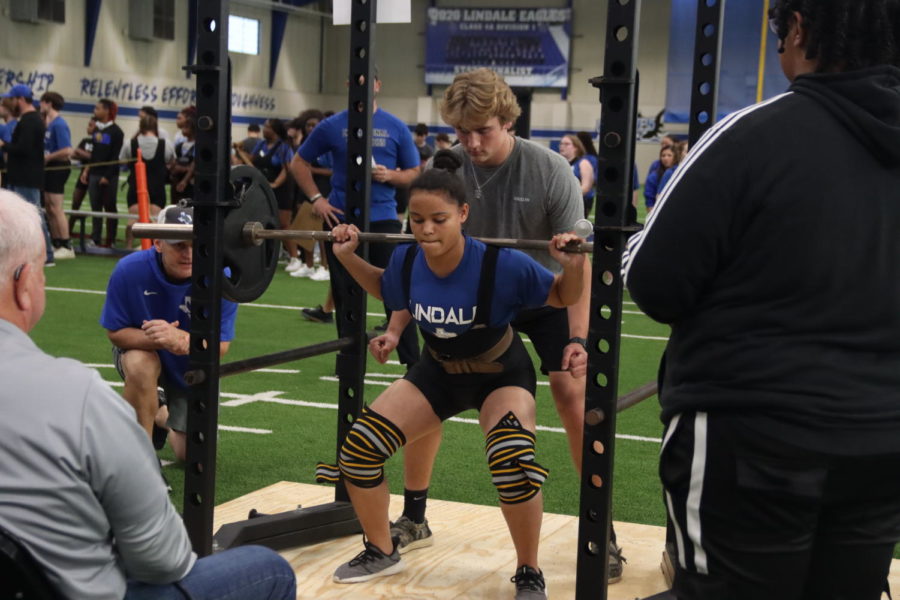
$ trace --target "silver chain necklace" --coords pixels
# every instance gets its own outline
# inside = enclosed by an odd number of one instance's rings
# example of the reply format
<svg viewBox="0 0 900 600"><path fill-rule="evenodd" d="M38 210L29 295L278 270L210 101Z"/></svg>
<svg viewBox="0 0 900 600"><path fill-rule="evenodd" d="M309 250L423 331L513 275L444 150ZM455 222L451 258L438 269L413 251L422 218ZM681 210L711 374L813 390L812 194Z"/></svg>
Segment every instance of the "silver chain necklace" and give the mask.
<svg viewBox="0 0 900 600"><path fill-rule="evenodd" d="M482 188L486 186L503 168L506 163L506 159L502 164L498 166L496 171L489 176L483 183L479 183L477 174L475 170L474 163L469 156L468 161L472 173L475 186L475 193L474 195L476 200L481 200L483 197ZM513 144L515 143L513 139Z"/></svg>

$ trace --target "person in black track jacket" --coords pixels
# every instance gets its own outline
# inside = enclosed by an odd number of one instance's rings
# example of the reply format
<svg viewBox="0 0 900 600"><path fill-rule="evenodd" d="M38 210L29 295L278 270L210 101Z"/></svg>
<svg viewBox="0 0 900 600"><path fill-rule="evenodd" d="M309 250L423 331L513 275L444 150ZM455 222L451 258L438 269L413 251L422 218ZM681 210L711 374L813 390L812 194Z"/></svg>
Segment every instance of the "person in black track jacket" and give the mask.
<svg viewBox="0 0 900 600"><path fill-rule="evenodd" d="M92 211L117 213L117 196L119 164L115 164L119 158L124 139L124 133L115 122L118 106L113 100L101 99L95 104L94 113L96 121L90 165L83 173L81 177L82 182L88 185L88 189ZM107 230L104 245L111 248L114 244L116 239L118 219L106 219ZM101 245L102 219L93 218L92 237L94 244Z"/></svg>
<svg viewBox="0 0 900 600"><path fill-rule="evenodd" d="M679 599L834 599L875 600L881 597L895 544L900 536L900 0L777 0L770 14L782 67L792 86L785 93L725 117L694 146L657 202L645 229L629 240L622 271L633 299L649 316L673 327L659 375L664 437L659 470L678 547L674 592Z"/></svg>

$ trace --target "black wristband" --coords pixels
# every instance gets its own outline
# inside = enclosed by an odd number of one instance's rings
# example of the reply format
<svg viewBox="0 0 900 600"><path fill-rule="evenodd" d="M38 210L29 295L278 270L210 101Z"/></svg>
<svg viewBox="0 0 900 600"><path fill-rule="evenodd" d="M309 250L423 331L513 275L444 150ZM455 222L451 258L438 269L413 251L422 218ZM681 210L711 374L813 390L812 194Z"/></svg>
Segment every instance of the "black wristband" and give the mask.
<svg viewBox="0 0 900 600"><path fill-rule="evenodd" d="M580 337L572 337L568 339L568 344L576 343L579 344L587 350L587 339Z"/></svg>

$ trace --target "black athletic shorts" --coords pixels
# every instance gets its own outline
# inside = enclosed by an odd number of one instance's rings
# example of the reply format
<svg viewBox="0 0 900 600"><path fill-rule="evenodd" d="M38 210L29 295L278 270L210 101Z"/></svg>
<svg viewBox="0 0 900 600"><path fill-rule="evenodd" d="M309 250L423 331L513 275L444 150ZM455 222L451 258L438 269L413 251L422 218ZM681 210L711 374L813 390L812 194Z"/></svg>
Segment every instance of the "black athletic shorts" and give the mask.
<svg viewBox="0 0 900 600"><path fill-rule="evenodd" d="M279 210L286 211L294 211L297 203L296 197L294 191L294 186L289 177L281 186L273 189Z"/></svg>
<svg viewBox="0 0 900 600"><path fill-rule="evenodd" d="M497 360L505 366L503 372L495 374L457 374L453 375L446 373L441 365L427 350L422 352L421 359L408 370L404 378L418 388L426 398L437 416L443 421L468 409L479 410L490 393L502 387L513 386L524 388L534 397L536 390L536 376L531 359L518 335L515 335L509 349Z"/></svg>
<svg viewBox="0 0 900 600"><path fill-rule="evenodd" d="M529 337L541 361L540 370L545 375L553 371L561 371L561 363L563 351L570 338L568 320L567 309L545 306L537 309L530 309L520 312L511 324L517 332L524 333Z"/></svg>
<svg viewBox="0 0 900 600"><path fill-rule="evenodd" d="M71 169L66 167L65 169L49 169L44 171L44 192L55 194L60 194L64 193L65 185L70 175ZM47 163L46 167L58 167L71 165L68 161L52 161Z"/></svg>

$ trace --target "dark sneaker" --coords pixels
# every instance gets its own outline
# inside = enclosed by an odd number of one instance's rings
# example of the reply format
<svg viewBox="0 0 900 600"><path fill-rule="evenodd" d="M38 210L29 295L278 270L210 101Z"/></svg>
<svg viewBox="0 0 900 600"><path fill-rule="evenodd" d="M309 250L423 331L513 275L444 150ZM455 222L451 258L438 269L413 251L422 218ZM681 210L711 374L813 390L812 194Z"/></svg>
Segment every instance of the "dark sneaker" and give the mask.
<svg viewBox="0 0 900 600"><path fill-rule="evenodd" d="M324 323L333 323L333 313L326 313L320 304L315 308L305 308L301 309L301 317L309 321Z"/></svg>
<svg viewBox="0 0 900 600"><path fill-rule="evenodd" d="M364 582L376 578L391 575L405 570L405 563L402 563L396 545L391 555L386 555L369 542L364 542L365 549L349 562L342 565L336 570L333 576L333 581L339 583L355 583Z"/></svg>
<svg viewBox="0 0 900 600"><path fill-rule="evenodd" d="M387 330L389 324L388 320L384 319L382 323L374 327L374 330L383 332Z"/></svg>
<svg viewBox="0 0 900 600"><path fill-rule="evenodd" d="M622 549L614 542L610 540L609 551L608 574L608 584L613 584L619 582L622 578L624 568L623 565L627 561L622 554Z"/></svg>
<svg viewBox="0 0 900 600"><path fill-rule="evenodd" d="M152 441L154 449L158 451L162 450L165 446L170 429L164 428L154 424L152 434Z"/></svg>
<svg viewBox="0 0 900 600"><path fill-rule="evenodd" d="M524 565L517 570L515 575L509 580L516 585L516 600L547 600L546 586L542 572L527 565Z"/></svg>
<svg viewBox="0 0 900 600"><path fill-rule="evenodd" d="M155 423L154 422L152 434L152 442L155 450L159 451L165 446L170 428L160 426ZM166 395L165 391L162 387L158 387L158 406L161 407L167 404Z"/></svg>
<svg viewBox="0 0 900 600"><path fill-rule="evenodd" d="M433 545L434 541L433 535L428 525L427 518L422 524L417 524L404 515L391 524L390 533L392 537L397 539L397 545L399 553L403 554L411 550L426 547Z"/></svg>

